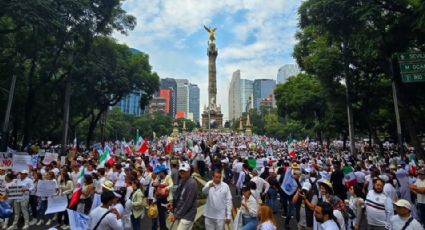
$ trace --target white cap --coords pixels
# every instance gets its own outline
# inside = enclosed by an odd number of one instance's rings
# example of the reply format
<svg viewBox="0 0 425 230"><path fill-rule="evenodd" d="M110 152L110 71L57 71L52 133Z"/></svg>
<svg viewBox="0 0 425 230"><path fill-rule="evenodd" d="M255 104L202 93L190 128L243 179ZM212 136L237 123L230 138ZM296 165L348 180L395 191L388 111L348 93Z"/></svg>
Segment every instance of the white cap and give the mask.
<svg viewBox="0 0 425 230"><path fill-rule="evenodd" d="M221 162L221 163L228 164L229 162L228 158L224 158L226 159L222 159Z"/></svg>
<svg viewBox="0 0 425 230"><path fill-rule="evenodd" d="M185 171L187 172L191 170L191 168L189 164L185 162L181 163L179 167L179 171Z"/></svg>
<svg viewBox="0 0 425 230"><path fill-rule="evenodd" d="M27 170L23 170L22 169L21 174L28 174L30 172Z"/></svg>
<svg viewBox="0 0 425 230"><path fill-rule="evenodd" d="M302 190L306 190L309 191L311 189L312 185L308 182L304 182L302 186Z"/></svg>
<svg viewBox="0 0 425 230"><path fill-rule="evenodd" d="M411 210L411 206L410 202L404 199L402 199L398 200L398 201L394 203L394 205L400 207L404 207L410 210Z"/></svg>
<svg viewBox="0 0 425 230"><path fill-rule="evenodd" d="M389 181L389 177L386 175L379 175L379 178L383 180L384 182L388 182Z"/></svg>

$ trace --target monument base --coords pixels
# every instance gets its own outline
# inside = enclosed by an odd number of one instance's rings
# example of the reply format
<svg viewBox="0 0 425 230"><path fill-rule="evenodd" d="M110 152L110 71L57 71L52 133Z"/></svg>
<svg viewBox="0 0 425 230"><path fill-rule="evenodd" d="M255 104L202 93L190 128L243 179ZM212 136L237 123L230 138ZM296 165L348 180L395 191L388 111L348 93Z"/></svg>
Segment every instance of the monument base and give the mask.
<svg viewBox="0 0 425 230"><path fill-rule="evenodd" d="M209 122L211 125L211 129L219 129L223 128L223 114L219 111L211 111L209 115L209 113L208 110L204 110L203 114L202 115L202 129L207 130L209 129ZM211 119L211 124L210 122ZM210 121L209 119L210 117Z"/></svg>

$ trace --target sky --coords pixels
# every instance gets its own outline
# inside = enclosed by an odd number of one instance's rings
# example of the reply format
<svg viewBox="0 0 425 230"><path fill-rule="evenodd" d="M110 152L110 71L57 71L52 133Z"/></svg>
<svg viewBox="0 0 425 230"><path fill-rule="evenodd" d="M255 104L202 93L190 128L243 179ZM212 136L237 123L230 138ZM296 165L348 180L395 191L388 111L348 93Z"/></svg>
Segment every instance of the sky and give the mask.
<svg viewBox="0 0 425 230"><path fill-rule="evenodd" d="M207 55L208 35L202 25L217 28L216 35L216 46L218 50L217 65L217 103L221 105L225 121L228 117L228 94L230 81L233 72L239 69L241 73L241 78L248 79L268 78L276 80L278 70L282 65L296 63L292 56L293 48L296 42L295 35L298 19L297 10L302 0L126 0L123 4L123 8L130 14L137 18L137 27L126 35L116 33L112 35L120 42L148 54L150 63L154 71L162 78L183 78L200 87L201 107L201 113L208 100L208 59Z"/></svg>

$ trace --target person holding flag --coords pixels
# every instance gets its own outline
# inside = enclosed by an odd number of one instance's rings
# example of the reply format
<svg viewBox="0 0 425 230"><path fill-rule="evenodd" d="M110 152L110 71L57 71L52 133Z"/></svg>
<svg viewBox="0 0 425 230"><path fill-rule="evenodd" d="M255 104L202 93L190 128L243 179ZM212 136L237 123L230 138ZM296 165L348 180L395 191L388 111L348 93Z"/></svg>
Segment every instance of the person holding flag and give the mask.
<svg viewBox="0 0 425 230"><path fill-rule="evenodd" d="M285 225L288 228L294 207L293 203L291 202L298 188L302 188L301 187L299 180L301 175L301 171L299 166L297 163L293 163L290 168L287 169L285 173L283 181L281 185L281 189L283 190L283 197L280 199L283 199L283 207L286 217L285 221ZM289 205L288 207L288 203L289 201Z"/></svg>

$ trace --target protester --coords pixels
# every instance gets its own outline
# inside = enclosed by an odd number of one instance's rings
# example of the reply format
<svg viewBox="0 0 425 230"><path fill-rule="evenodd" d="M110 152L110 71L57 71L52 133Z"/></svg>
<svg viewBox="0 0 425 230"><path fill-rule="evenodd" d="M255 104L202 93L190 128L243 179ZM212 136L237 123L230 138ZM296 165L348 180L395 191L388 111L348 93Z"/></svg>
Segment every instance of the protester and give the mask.
<svg viewBox="0 0 425 230"><path fill-rule="evenodd" d="M258 207L258 203L256 199L252 196L250 187L245 186L241 188L243 189L242 190L241 213L243 226L242 230L255 230L258 223L258 213L257 215Z"/></svg>
<svg viewBox="0 0 425 230"><path fill-rule="evenodd" d="M258 225L257 230L276 230L277 228L276 222L274 218L272 209L269 206L265 205L261 205L258 210L257 213L259 217L259 221Z"/></svg>
<svg viewBox="0 0 425 230"><path fill-rule="evenodd" d="M315 207L314 211L314 215L316 219L320 224L319 229L322 230L340 230L340 227L335 219L336 219L333 214L333 210L332 205L326 202L319 202Z"/></svg>
<svg viewBox="0 0 425 230"><path fill-rule="evenodd" d="M383 191L384 182L381 178L377 177L377 178L373 179L373 189L368 192L365 203L366 205L366 209L368 228L370 230L384 230L390 228L390 219L393 214L393 207L391 198L386 195Z"/></svg>
<svg viewBox="0 0 425 230"><path fill-rule="evenodd" d="M102 205L94 209L90 212L89 230L122 230L123 226L119 212L115 208L109 210L112 205L113 199L116 197L112 191L107 191L102 193L101 197L101 201Z"/></svg>
<svg viewBox="0 0 425 230"><path fill-rule="evenodd" d="M318 202L318 198L317 196L312 189L311 190L312 186L309 182L304 182L301 189L298 189L297 193L293 196L292 202L295 204L296 210L296 217L298 224L298 230L303 230L312 229L313 225L313 211L315 206ZM310 209L308 205L308 204L310 204Z"/></svg>
<svg viewBox="0 0 425 230"><path fill-rule="evenodd" d="M160 230L165 230L167 229L166 224L166 218L167 210L166 205L170 202L171 202L173 198L172 193L170 193L171 190L173 186L173 184L171 176L167 174L167 170L166 166L162 165L159 165L155 168L154 173L157 174L156 178L157 179L153 181L152 186L155 190L155 198L159 213L158 217Z"/></svg>
<svg viewBox="0 0 425 230"><path fill-rule="evenodd" d="M29 214L28 210L29 198L29 194L34 188L33 180L27 177L28 175L28 170L22 170L19 175L20 178L17 179L16 182L15 186L19 186L23 188L22 189L23 194L21 198L14 201L14 220L12 224L7 230L12 230L17 228L17 226L21 211L25 222L23 228L21 229L25 230L29 228Z"/></svg>
<svg viewBox="0 0 425 230"><path fill-rule="evenodd" d="M61 181L59 182L60 186L59 185L60 193L60 194L66 196L68 200L68 204L69 204L70 194L73 192L74 188L74 184L73 184L69 174L65 171L62 171L61 174ZM66 211L66 210L62 212L59 212L57 216L57 221L59 225L64 230L70 229L69 228L69 224L68 215ZM62 224L62 216L64 219L63 226Z"/></svg>
<svg viewBox="0 0 425 230"><path fill-rule="evenodd" d="M180 183L177 189L172 203L169 207L172 211L173 215L171 216L170 221L173 222L178 221L177 226L177 230L188 230L192 229L197 211L197 183L191 176L191 168L189 164L185 163L181 163L179 167Z"/></svg>
<svg viewBox="0 0 425 230"><path fill-rule="evenodd" d="M422 230L424 229L418 221L411 216L411 209L412 207L410 203L406 200L401 199L394 203L394 204L397 215L392 216L390 220L391 228L391 230L398 230L400 229L405 230Z"/></svg>
<svg viewBox="0 0 425 230"><path fill-rule="evenodd" d="M82 187L82 193L80 197L79 202L77 207L77 211L81 213L88 214L90 211L92 205L92 201L95 187L94 188L93 180L91 175L84 175L84 184Z"/></svg>
<svg viewBox="0 0 425 230"><path fill-rule="evenodd" d="M147 207L147 200L142 190L142 186L138 180L134 180L132 184L133 188L133 192L130 197L131 201L132 212L131 215L131 222L133 229L141 229L141 220L144 216L145 212L145 208Z"/></svg>
<svg viewBox="0 0 425 230"><path fill-rule="evenodd" d="M350 220L349 227L351 227L355 230L357 230L361 229L360 226L361 222L363 218L363 211L365 195L363 194L362 189L363 185L361 184L356 184L358 185L354 185L349 188L350 196L349 202L349 207L353 212L356 216L354 218Z"/></svg>
<svg viewBox="0 0 425 230"><path fill-rule="evenodd" d="M419 215L419 219L424 227L425 225L425 169L422 169L418 171L418 177L414 185L411 186L411 188L412 192L416 194L416 204Z"/></svg>
<svg viewBox="0 0 425 230"><path fill-rule="evenodd" d="M222 173L219 169L213 172L213 180L206 183L202 190L203 193L207 195L207 199L204 216L205 216L205 223L206 229L213 230L224 230L225 224L229 224L231 219L232 200L232 196L229 187L226 183L222 182Z"/></svg>

